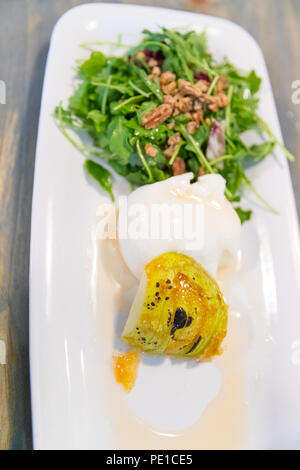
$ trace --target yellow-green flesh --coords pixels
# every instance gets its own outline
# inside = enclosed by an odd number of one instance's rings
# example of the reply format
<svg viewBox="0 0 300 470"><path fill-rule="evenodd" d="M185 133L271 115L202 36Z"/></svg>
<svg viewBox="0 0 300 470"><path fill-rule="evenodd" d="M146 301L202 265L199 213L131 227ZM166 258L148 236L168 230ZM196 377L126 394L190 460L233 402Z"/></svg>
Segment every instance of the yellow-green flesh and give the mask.
<svg viewBox="0 0 300 470"><path fill-rule="evenodd" d="M161 255L154 259L147 265L122 335L122 340L128 344L147 353L199 359L203 360L220 353L220 345L227 332L228 308L216 281L196 262L191 258L185 255L173 252L169 252Z"/></svg>

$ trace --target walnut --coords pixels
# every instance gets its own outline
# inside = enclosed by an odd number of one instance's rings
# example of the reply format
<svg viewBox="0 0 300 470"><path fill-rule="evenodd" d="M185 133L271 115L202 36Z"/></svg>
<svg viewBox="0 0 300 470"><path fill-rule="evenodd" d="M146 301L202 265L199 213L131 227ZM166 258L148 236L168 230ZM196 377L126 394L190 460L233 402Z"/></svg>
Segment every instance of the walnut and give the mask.
<svg viewBox="0 0 300 470"><path fill-rule="evenodd" d="M187 81L183 79L179 79L178 82L178 87L180 92L184 95L193 94L194 88L194 87L193 83Z"/></svg>
<svg viewBox="0 0 300 470"><path fill-rule="evenodd" d="M202 93L207 93L207 92L209 89L210 83L205 80L198 80L195 85Z"/></svg>
<svg viewBox="0 0 300 470"><path fill-rule="evenodd" d="M209 110L211 110L213 112L217 112L219 108L218 105L219 104L216 101L212 102L212 103L208 105Z"/></svg>
<svg viewBox="0 0 300 470"><path fill-rule="evenodd" d="M205 95L205 100L207 104L208 102L208 108L213 112L217 112L219 108L223 108L227 106L230 102L230 100L227 95L223 92L220 93L214 96Z"/></svg>
<svg viewBox="0 0 300 470"><path fill-rule="evenodd" d="M218 80L216 84L215 89L217 94L223 92L224 89L227 88L228 84L227 80L225 76L221 75Z"/></svg>
<svg viewBox="0 0 300 470"><path fill-rule="evenodd" d="M169 159L171 158L175 150L174 147L171 146L167 148L163 153L166 158Z"/></svg>
<svg viewBox="0 0 300 470"><path fill-rule="evenodd" d="M176 103L176 97L173 96L169 94L165 94L167 95L164 95L164 103L167 104L172 105L170 106L174 107Z"/></svg>
<svg viewBox="0 0 300 470"><path fill-rule="evenodd" d="M193 107L196 112L197 110L202 109L202 103L200 99L198 98L197 98L194 100Z"/></svg>
<svg viewBox="0 0 300 470"><path fill-rule="evenodd" d="M176 133L170 136L168 140L168 144L169 146L164 152L164 156L167 158L171 158L176 149L177 145L180 143L181 137L180 133L178 132L176 132Z"/></svg>
<svg viewBox="0 0 300 470"><path fill-rule="evenodd" d="M155 59L151 58L150 58L148 62L149 67L152 68L157 66L158 64L158 63Z"/></svg>
<svg viewBox="0 0 300 470"><path fill-rule="evenodd" d="M199 101L203 103L209 104L213 104L216 103L217 100L216 97L208 94L203 94L199 97Z"/></svg>
<svg viewBox="0 0 300 470"><path fill-rule="evenodd" d="M197 110L196 112L192 113L192 117L193 121L195 121L198 128L201 121L203 121L203 113L202 109Z"/></svg>
<svg viewBox="0 0 300 470"><path fill-rule="evenodd" d="M193 134L195 132L197 125L195 121L190 121L187 125L187 130L189 134Z"/></svg>
<svg viewBox="0 0 300 470"><path fill-rule="evenodd" d="M152 144L148 143L145 146L145 150L146 154L152 157L155 157L156 156L158 151L154 148Z"/></svg>
<svg viewBox="0 0 300 470"><path fill-rule="evenodd" d="M175 126L175 122L173 121L171 122L167 125L168 129L172 130Z"/></svg>
<svg viewBox="0 0 300 470"><path fill-rule="evenodd" d="M156 67L153 67L152 71L152 75L157 76L159 76L161 72L160 68L158 66L154 66Z"/></svg>
<svg viewBox="0 0 300 470"><path fill-rule="evenodd" d="M175 81L176 79L176 75L169 71L167 71L163 73L162 74L160 78L160 85L163 86Z"/></svg>
<svg viewBox="0 0 300 470"><path fill-rule="evenodd" d="M176 105L173 112L174 117L175 116L176 116L180 114L180 111Z"/></svg>
<svg viewBox="0 0 300 470"><path fill-rule="evenodd" d="M169 145L172 146L177 146L175 145L179 144L180 140L181 140L181 136L179 132L176 132L176 133L169 137L168 142Z"/></svg>
<svg viewBox="0 0 300 470"><path fill-rule="evenodd" d="M190 112L193 108L193 102L191 97L179 97L177 102L177 106L178 110L182 113Z"/></svg>
<svg viewBox="0 0 300 470"><path fill-rule="evenodd" d="M185 173L186 169L184 160L180 157L176 157L174 161L172 166L173 170L173 174L174 176L179 175Z"/></svg>
<svg viewBox="0 0 300 470"><path fill-rule="evenodd" d="M174 81L169 83L165 85L160 86L163 93L168 95L169 94L173 94L177 91L176 86L176 82Z"/></svg>
<svg viewBox="0 0 300 470"><path fill-rule="evenodd" d="M142 120L142 125L147 129L151 129L156 127L166 120L171 116L172 112L172 106L168 104L162 104L156 108L145 115Z"/></svg>
<svg viewBox="0 0 300 470"><path fill-rule="evenodd" d="M179 79L178 83L178 87L180 92L183 96L189 96L200 97L203 93L201 89L194 84L183 79Z"/></svg>
<svg viewBox="0 0 300 470"><path fill-rule="evenodd" d="M228 96L223 92L222 92L217 95L216 94L218 106L221 108L226 107L230 102L230 100Z"/></svg>

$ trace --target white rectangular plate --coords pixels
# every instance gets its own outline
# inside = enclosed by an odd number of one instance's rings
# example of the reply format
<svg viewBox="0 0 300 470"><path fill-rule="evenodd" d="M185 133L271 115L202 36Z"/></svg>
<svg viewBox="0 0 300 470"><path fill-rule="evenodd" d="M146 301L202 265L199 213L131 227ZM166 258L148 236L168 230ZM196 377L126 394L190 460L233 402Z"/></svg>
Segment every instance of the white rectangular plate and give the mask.
<svg viewBox="0 0 300 470"><path fill-rule="evenodd" d="M156 29L158 25L207 31L210 50L218 59L225 55L240 68L249 69L254 68L263 79L260 112L280 140L281 134L272 92L263 56L256 42L245 30L226 20L184 12L163 9L107 4L88 4L70 10L58 22L53 32L46 70L36 155L32 224L30 286L30 300L31 376L34 442L35 448L98 448L125 447L163 448L184 446L180 436L170 437L167 432L191 423L191 417L201 415L201 399L197 408L197 396L203 395L206 383L213 380L206 365L194 369L164 361L162 365L143 360L135 390L124 399L120 390L115 395L132 413L165 433L155 436L155 443L149 437L149 431L136 421L141 437L139 442L134 440L134 419L125 413L120 419L128 419L128 428L121 423L118 431L113 424L105 399L109 386L108 359L101 348L98 316L106 314L100 308L96 316L93 309L91 260L92 255L91 231L97 207L108 199L85 179L83 171L83 158L59 132L52 116L55 107L62 98L65 102L74 90L74 63L78 59L87 57L89 51L79 48L79 44L91 41L114 41L121 32L124 43L133 44L140 40L142 28ZM254 210L254 218L243 227L243 254L242 269L237 279L232 282L230 304L241 315L243 325L236 333L239 344L235 358L243 357L241 370L228 360L224 378L225 386L236 381L235 374L244 376L240 394L232 386L235 396L228 396L219 407L218 416L205 421L208 431L213 426L214 431L209 443L202 441L203 431L191 447L234 448L300 448L300 258L298 225L288 166L282 153L278 151L248 173L257 188L281 214L276 216L263 209L249 197L245 203ZM175 419L173 402L165 399L167 391L185 406L177 406ZM128 190L125 182L116 176L116 183L119 193ZM236 437L240 434L244 437L238 442Z"/></svg>

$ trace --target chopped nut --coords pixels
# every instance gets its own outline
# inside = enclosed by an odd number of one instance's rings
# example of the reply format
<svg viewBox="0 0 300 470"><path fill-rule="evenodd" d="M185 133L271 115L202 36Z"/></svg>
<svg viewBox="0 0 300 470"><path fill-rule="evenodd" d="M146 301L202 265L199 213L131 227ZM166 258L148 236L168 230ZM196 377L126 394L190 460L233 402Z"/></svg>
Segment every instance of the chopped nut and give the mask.
<svg viewBox="0 0 300 470"><path fill-rule="evenodd" d="M164 96L164 103L167 104L172 105L170 106L174 107L176 103L176 97L175 97L171 95L167 94L165 95Z"/></svg>
<svg viewBox="0 0 300 470"><path fill-rule="evenodd" d="M215 89L217 94L213 95L208 94L210 83L207 79L202 78L195 83L182 79L178 79L178 88L176 82L176 75L170 71L161 73L157 60L150 58L147 63L153 67L150 77L151 81L159 77L160 86L164 96L164 105L159 106L157 109L147 114L143 120L143 124L148 129L155 127L166 120L172 113L174 117L180 114L185 114L191 122L188 125L188 131L192 134L204 119L203 114L203 105L207 105L208 109L216 113L219 108L224 108L229 104L230 100L223 90L227 87L227 78L221 75L218 80ZM168 147L165 152L168 157L171 151ZM167 125L170 129L174 128L174 123ZM210 123L209 118L204 121Z"/></svg>
<svg viewBox="0 0 300 470"><path fill-rule="evenodd" d="M211 124L211 119L207 117L204 122L207 124Z"/></svg>
<svg viewBox="0 0 300 470"><path fill-rule="evenodd" d="M174 81L169 83L165 85L163 85L162 84L161 89L164 94L171 94L171 95L175 92L176 88L176 82Z"/></svg>
<svg viewBox="0 0 300 470"><path fill-rule="evenodd" d="M196 111L200 109L202 109L202 104L201 99L197 98L195 100L194 98L193 107L195 111Z"/></svg>
<svg viewBox="0 0 300 470"><path fill-rule="evenodd" d="M191 111L193 108L193 101L191 97L181 97L178 99L177 106L178 110L182 113L185 113Z"/></svg>
<svg viewBox="0 0 300 470"><path fill-rule="evenodd" d="M218 106L221 108L226 107L230 102L230 100L228 96L227 96L223 91L216 96L218 100Z"/></svg>
<svg viewBox="0 0 300 470"><path fill-rule="evenodd" d="M216 84L215 89L217 94L223 92L224 89L227 88L228 84L227 80L225 76L221 75L218 80Z"/></svg>
<svg viewBox="0 0 300 470"><path fill-rule="evenodd" d="M170 136L168 140L168 144L169 146L164 152L164 156L167 158L171 158L176 149L176 148L180 141L181 137L179 132L176 132L176 133Z"/></svg>
<svg viewBox="0 0 300 470"><path fill-rule="evenodd" d="M195 85L202 93L207 93L207 92L209 89L210 83L205 80L198 80Z"/></svg>
<svg viewBox="0 0 300 470"><path fill-rule="evenodd" d="M171 122L167 125L168 129L172 130L175 126L175 122L173 121Z"/></svg>
<svg viewBox="0 0 300 470"><path fill-rule="evenodd" d="M148 143L145 146L145 150L146 154L152 157L155 157L156 156L158 151L154 148L152 144Z"/></svg>
<svg viewBox="0 0 300 470"><path fill-rule="evenodd" d="M206 175L204 174L206 174L206 170L202 167L200 167L199 170L199 175L198 173L199 177Z"/></svg>
<svg viewBox="0 0 300 470"><path fill-rule="evenodd" d="M169 137L168 142L169 147L164 151L164 156L167 158L171 158L176 149L177 145L180 143L181 137L180 133L178 132L176 132L176 133Z"/></svg>
<svg viewBox="0 0 300 470"><path fill-rule="evenodd" d="M180 114L180 112L177 106L175 106L173 113L174 117Z"/></svg>
<svg viewBox="0 0 300 470"><path fill-rule="evenodd" d="M159 76L161 72L159 67L158 66L154 66L156 67L153 67L152 72L153 75L158 76Z"/></svg>
<svg viewBox="0 0 300 470"><path fill-rule="evenodd" d="M160 85L163 86L175 81L176 79L176 78L175 74L169 71L163 72L160 78Z"/></svg>
<svg viewBox="0 0 300 470"><path fill-rule="evenodd" d="M195 132L197 125L195 121L190 121L187 125L187 130L189 134L193 134Z"/></svg>
<svg viewBox="0 0 300 470"><path fill-rule="evenodd" d="M166 120L171 116L172 112L172 108L173 107L168 104L162 104L156 108L145 115L142 120L142 125L147 129L151 129L156 127Z"/></svg>
<svg viewBox="0 0 300 470"><path fill-rule="evenodd" d="M155 59L151 58L150 58L148 62L149 67L152 68L157 66L158 64L158 63Z"/></svg>
<svg viewBox="0 0 300 470"><path fill-rule="evenodd" d="M195 122L198 128L201 121L203 121L203 113L202 109L199 109L199 110L193 113L192 114L192 118L194 122L195 120Z"/></svg>
<svg viewBox="0 0 300 470"><path fill-rule="evenodd" d="M180 93L184 96L189 96L200 97L203 93L203 92L200 87L197 87L197 85L187 81L183 79L180 79L178 82L178 86Z"/></svg>
<svg viewBox="0 0 300 470"><path fill-rule="evenodd" d="M175 148L171 146L167 148L163 153L166 158L169 159L171 158L175 150Z"/></svg>
<svg viewBox="0 0 300 470"><path fill-rule="evenodd" d="M169 137L168 142L169 145L171 146L175 146L180 142L181 138L181 136L179 132L176 132L176 133Z"/></svg>
<svg viewBox="0 0 300 470"><path fill-rule="evenodd" d="M214 102L208 105L209 110L211 110L213 112L217 112L218 110L218 103L216 102Z"/></svg>
<svg viewBox="0 0 300 470"><path fill-rule="evenodd" d="M174 161L172 166L173 170L173 174L174 176L182 174L184 174L186 170L185 164L184 160L180 157L176 157Z"/></svg>

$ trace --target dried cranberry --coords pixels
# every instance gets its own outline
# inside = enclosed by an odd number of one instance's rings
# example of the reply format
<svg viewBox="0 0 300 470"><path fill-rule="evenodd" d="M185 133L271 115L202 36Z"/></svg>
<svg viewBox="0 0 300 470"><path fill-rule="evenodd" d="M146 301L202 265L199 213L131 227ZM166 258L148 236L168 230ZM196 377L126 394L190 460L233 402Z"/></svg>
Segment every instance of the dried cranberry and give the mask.
<svg viewBox="0 0 300 470"><path fill-rule="evenodd" d="M143 51L145 55L145 56L149 58L152 58L158 61L162 61L166 58L161 50L153 51L147 48Z"/></svg>
<svg viewBox="0 0 300 470"><path fill-rule="evenodd" d="M197 80L203 80L208 82L209 84L211 81L209 77L205 72L201 71L198 72L195 72L194 74L194 78Z"/></svg>

